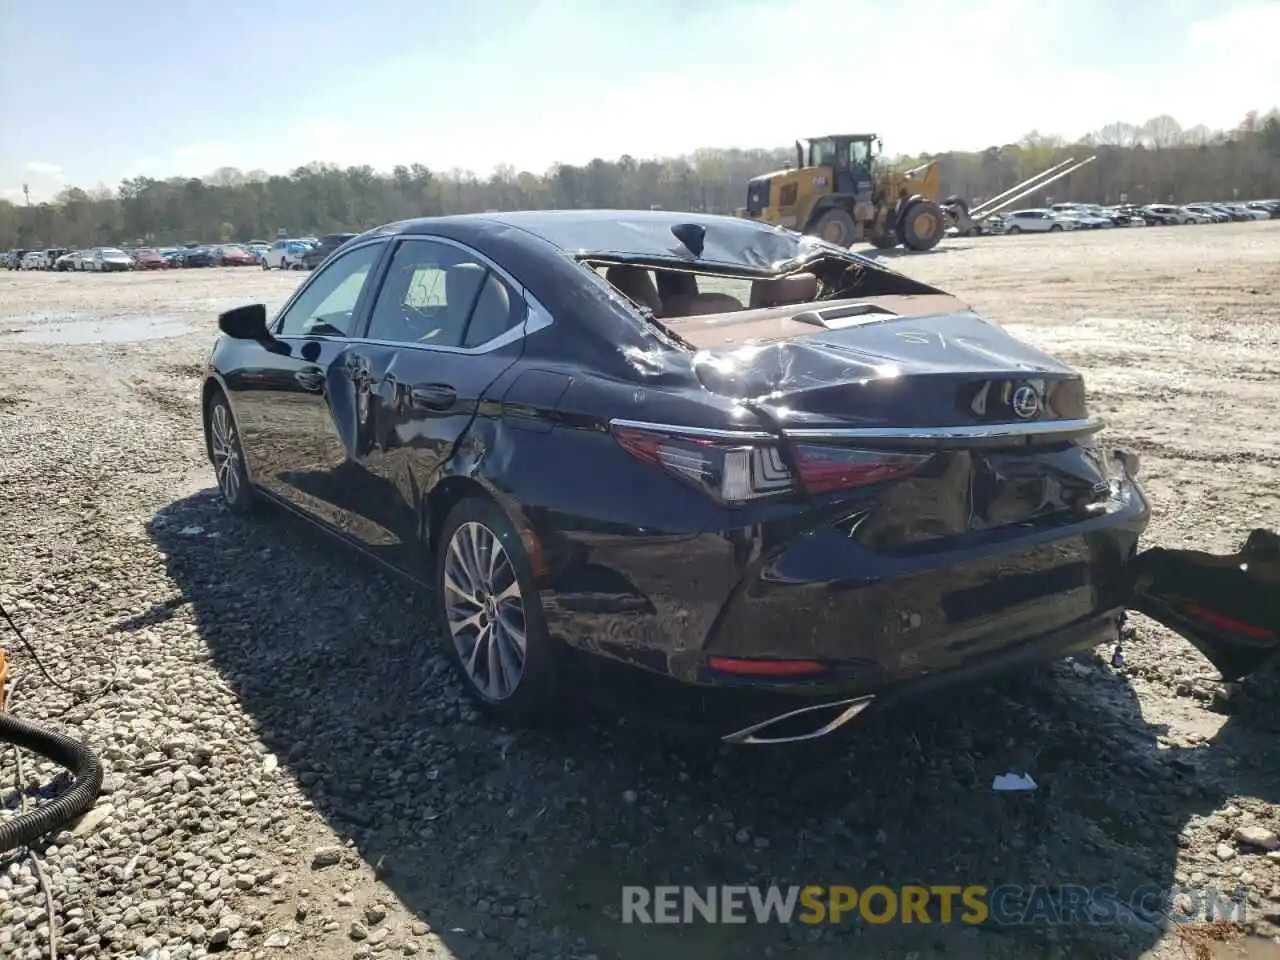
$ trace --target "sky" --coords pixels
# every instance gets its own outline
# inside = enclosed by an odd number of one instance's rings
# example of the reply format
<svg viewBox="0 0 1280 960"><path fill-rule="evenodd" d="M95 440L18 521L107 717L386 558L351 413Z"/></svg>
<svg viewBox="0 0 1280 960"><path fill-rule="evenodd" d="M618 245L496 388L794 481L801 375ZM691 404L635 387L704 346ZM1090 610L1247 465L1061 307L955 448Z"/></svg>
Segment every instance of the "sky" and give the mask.
<svg viewBox="0 0 1280 960"><path fill-rule="evenodd" d="M53 4L0 0L0 197L20 201L24 182L34 203L51 198L66 185L115 187L125 176L203 176L223 166L284 172L313 160L387 170L401 162L487 174L501 162L540 173L555 162L676 155L702 147L784 146L797 138L834 132L878 132L888 154L970 149L1014 141L1032 129L1073 138L1116 120L1136 122L1167 112L1187 126L1233 127L1249 109L1267 110L1280 99L1280 0L558 0L304 0L300 3L62 0Z"/></svg>

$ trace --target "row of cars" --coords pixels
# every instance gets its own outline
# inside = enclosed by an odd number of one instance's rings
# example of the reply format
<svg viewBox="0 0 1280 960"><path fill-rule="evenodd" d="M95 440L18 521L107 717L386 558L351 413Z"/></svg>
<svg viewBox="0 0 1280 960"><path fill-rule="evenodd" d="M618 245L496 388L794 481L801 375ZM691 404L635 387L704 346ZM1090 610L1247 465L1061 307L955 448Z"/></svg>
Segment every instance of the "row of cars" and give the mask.
<svg viewBox="0 0 1280 960"><path fill-rule="evenodd" d="M325 234L319 238L279 239L264 250L261 263L264 270L277 269L285 270L304 269L309 270L314 269L328 257L331 253L357 235L353 233Z"/></svg>
<svg viewBox="0 0 1280 960"><path fill-rule="evenodd" d="M0 256L0 265L7 269L92 272L105 272L172 268L176 267L258 265L261 261L242 244L194 245L172 248L126 248L106 246L75 250L52 248L41 250L14 250Z"/></svg>
<svg viewBox="0 0 1280 960"><path fill-rule="evenodd" d="M1027 232L1063 232L1071 230L1235 222L1280 218L1280 199L1243 202L1202 202L1183 205L1165 204L1151 204L1140 206L1128 204L1106 207L1099 204L1076 202L1059 203L1046 208L1033 208L1003 213L990 219L991 232L1010 235Z"/></svg>
<svg viewBox="0 0 1280 960"><path fill-rule="evenodd" d="M14 250L0 254L0 267L17 270L37 270L97 272L226 266L259 266L263 269L314 269L332 252L356 234L350 233L324 235L318 238L282 239L270 244L263 242L205 244L193 243L177 247L157 248L96 247L80 250L53 248L42 250Z"/></svg>

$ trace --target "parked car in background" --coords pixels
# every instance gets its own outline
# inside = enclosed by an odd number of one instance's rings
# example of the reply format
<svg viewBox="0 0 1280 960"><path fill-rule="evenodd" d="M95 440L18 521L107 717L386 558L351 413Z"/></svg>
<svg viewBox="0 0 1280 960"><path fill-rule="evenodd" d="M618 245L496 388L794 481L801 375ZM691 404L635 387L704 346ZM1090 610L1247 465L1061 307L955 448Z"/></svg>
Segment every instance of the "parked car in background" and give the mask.
<svg viewBox="0 0 1280 960"><path fill-rule="evenodd" d="M273 318L262 303L225 312L205 371L202 409L206 450L225 506L242 514L262 500L285 506L428 587L441 649L477 705L511 723L531 719L580 691L735 744L787 743L827 735L857 717L1000 669L1054 660L1116 641L1124 610L1139 609L1193 641L1231 682L1259 667L1280 649L1280 625L1258 589L1226 591L1195 572L1229 566L1180 551L1138 549L1151 514L1136 455L1108 444L1080 372L982 318L960 299L845 249L757 222L683 212L568 210L427 218L390 224L354 239L307 278Z"/></svg>
<svg viewBox="0 0 1280 960"><path fill-rule="evenodd" d="M134 265L133 259L121 249L113 247L101 247L94 250L91 257L86 260L86 269L96 272L108 272L127 271L133 269Z"/></svg>
<svg viewBox="0 0 1280 960"><path fill-rule="evenodd" d="M247 250L254 256L257 263L260 264L264 263L266 253L270 245L264 242L251 242L245 245Z"/></svg>
<svg viewBox="0 0 1280 960"><path fill-rule="evenodd" d="M224 244L209 248L214 266L256 266L260 261L244 246L237 244Z"/></svg>
<svg viewBox="0 0 1280 960"><path fill-rule="evenodd" d="M135 268L141 270L148 270L165 269L170 267L170 262L161 255L159 251L151 248L141 248L136 251L134 255Z"/></svg>
<svg viewBox="0 0 1280 960"><path fill-rule="evenodd" d="M1148 220L1140 215L1120 207L1110 207L1103 210L1103 214L1112 220L1114 227L1144 227L1148 225Z"/></svg>
<svg viewBox="0 0 1280 960"><path fill-rule="evenodd" d="M1192 215L1183 211L1178 207L1168 204L1149 204L1143 209L1156 217L1160 225L1181 225L1192 221Z"/></svg>
<svg viewBox="0 0 1280 960"><path fill-rule="evenodd" d="M45 252L41 250L36 251L30 251L25 254L19 264L18 269L23 271L42 270L47 268L48 262Z"/></svg>
<svg viewBox="0 0 1280 960"><path fill-rule="evenodd" d="M1210 223L1224 223L1231 222L1233 218L1231 214L1206 203L1185 204L1185 209L1199 218L1201 222Z"/></svg>
<svg viewBox="0 0 1280 960"><path fill-rule="evenodd" d="M1225 206L1233 213L1241 219L1249 221L1272 219L1272 215L1268 210L1262 207L1254 207L1244 203L1233 203Z"/></svg>
<svg viewBox="0 0 1280 960"><path fill-rule="evenodd" d="M79 255L80 251L70 251L57 258L53 265L53 269L59 272L69 271L76 269L76 262Z"/></svg>
<svg viewBox="0 0 1280 960"><path fill-rule="evenodd" d="M285 270L302 269L302 258L310 248L310 244L298 239L282 239L274 242L267 251L262 264L263 270L278 269Z"/></svg>
<svg viewBox="0 0 1280 960"><path fill-rule="evenodd" d="M1280 218L1280 199L1266 199L1251 201L1245 203L1246 208L1253 210L1261 210L1267 213L1270 218Z"/></svg>
<svg viewBox="0 0 1280 960"><path fill-rule="evenodd" d="M1075 202L1067 202L1052 205L1049 209L1056 216L1066 216L1076 220L1084 227L1091 228L1100 228L1105 225L1100 221L1107 220L1107 226L1115 226L1100 204Z"/></svg>
<svg viewBox="0 0 1280 960"><path fill-rule="evenodd" d="M352 233L326 234L319 238L316 244L305 251L301 257L302 266L306 269L314 269L349 240L353 239L357 235Z"/></svg>
<svg viewBox="0 0 1280 960"><path fill-rule="evenodd" d="M1056 216L1065 216L1075 220L1080 224L1081 228L1090 229L1109 229L1115 226L1111 218L1105 215L1100 208L1081 207Z"/></svg>
<svg viewBox="0 0 1280 960"><path fill-rule="evenodd" d="M176 266L188 268L212 267L215 262L211 248L204 246L181 247L176 253L174 260Z"/></svg>
<svg viewBox="0 0 1280 960"><path fill-rule="evenodd" d="M1049 209L1036 208L1014 211L1003 214L1003 232L1011 235L1026 232L1058 232L1077 229L1080 225L1077 221L1057 216Z"/></svg>
<svg viewBox="0 0 1280 960"><path fill-rule="evenodd" d="M1255 218L1245 211L1241 205L1223 202L1211 202L1204 205L1216 211L1225 215L1233 222L1249 222Z"/></svg>

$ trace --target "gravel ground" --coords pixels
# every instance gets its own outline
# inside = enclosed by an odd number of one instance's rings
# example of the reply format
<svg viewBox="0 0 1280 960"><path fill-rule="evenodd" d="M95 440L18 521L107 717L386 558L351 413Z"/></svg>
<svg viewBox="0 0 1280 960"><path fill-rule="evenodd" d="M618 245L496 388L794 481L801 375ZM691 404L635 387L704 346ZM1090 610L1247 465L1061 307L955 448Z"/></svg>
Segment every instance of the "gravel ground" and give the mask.
<svg viewBox="0 0 1280 960"><path fill-rule="evenodd" d="M1266 852L1280 830L1277 685L1273 677L1228 689L1188 644L1135 614L1122 671L1099 659L1055 666L1010 684L968 691L801 751L726 751L672 742L596 714L532 732L505 732L476 717L425 636L422 605L358 560L280 516L249 523L219 509L202 451L196 393L217 310L245 301L282 301L299 276L232 269L132 275L0 274L0 598L69 692L48 682L0 626L17 678L11 709L88 740L109 767L105 792L91 816L38 850L53 893L60 956L183 958L215 953L247 957L725 958L883 956L1238 956L1215 944L1189 951L1215 931L1127 924L1008 928L852 923L840 928L622 925L617 919L622 883L1113 884L1124 894L1144 884L1248 889L1249 956L1263 957L1280 931L1280 851ZM1230 550L1257 524L1280 528L1280 222L963 241L892 262L910 274L942 284L1087 372L1092 406L1113 420L1112 438L1141 452L1146 485L1157 506L1149 540L1165 545ZM29 857L0 858L0 956L47 957L51 921ZM1030 794L993 793L992 775L1023 768L1039 783ZM56 771L28 757L20 790L36 803ZM0 807L18 807L12 757L0 757Z"/></svg>

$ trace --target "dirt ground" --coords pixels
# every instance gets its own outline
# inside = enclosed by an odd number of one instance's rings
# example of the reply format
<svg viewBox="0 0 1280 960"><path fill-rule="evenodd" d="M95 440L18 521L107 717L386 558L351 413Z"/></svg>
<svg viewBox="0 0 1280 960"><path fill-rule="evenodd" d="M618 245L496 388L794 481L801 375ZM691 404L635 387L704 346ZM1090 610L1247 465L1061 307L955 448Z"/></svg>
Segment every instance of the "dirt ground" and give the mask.
<svg viewBox="0 0 1280 960"><path fill-rule="evenodd" d="M726 958L961 955L1008 958L1273 956L1280 929L1280 854L1245 839L1280 832L1280 686L1272 676L1228 687L1187 643L1136 614L1120 671L1103 655L922 706L918 713L804 750L720 750L670 742L608 716L517 734L477 718L428 640L421 601L283 517L246 522L218 508L202 446L196 397L218 310L247 301L281 302L302 275L220 269L113 275L0 273L0 599L68 691L50 683L0 623L17 678L10 709L90 740L109 767L106 790L93 816L40 851L53 894L60 956L184 958L216 953L245 957ZM1280 528L1280 221L1256 223L951 241L930 254L892 257L891 266L945 288L1086 372L1091 408L1111 421L1110 438L1141 453L1143 481L1155 505L1150 543L1230 551L1253 526ZM1121 902L1143 886L1247 892L1242 942L1218 943L1219 927L1121 922L1018 926L849 922L843 925L639 926L619 922L622 884L1110 885ZM29 859L0 858L0 956L46 957L50 920ZM1036 791L993 793L993 775L1030 772ZM12 758L0 755L0 807L18 806ZM28 759L23 788L32 803L53 771Z"/></svg>

